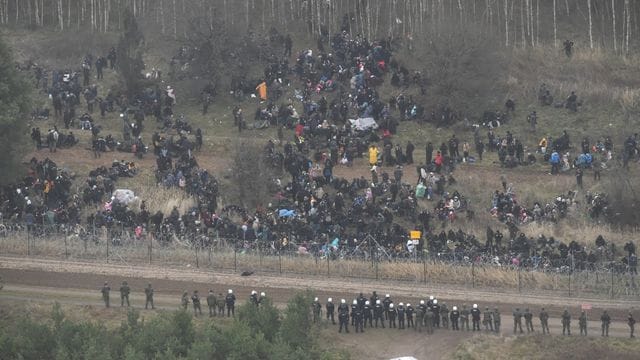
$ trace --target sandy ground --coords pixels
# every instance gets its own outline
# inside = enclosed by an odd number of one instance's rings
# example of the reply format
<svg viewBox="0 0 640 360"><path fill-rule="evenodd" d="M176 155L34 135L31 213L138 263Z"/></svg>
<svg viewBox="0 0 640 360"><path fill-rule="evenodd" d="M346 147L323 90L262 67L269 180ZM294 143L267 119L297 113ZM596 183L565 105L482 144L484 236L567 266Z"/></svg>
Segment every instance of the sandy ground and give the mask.
<svg viewBox="0 0 640 360"><path fill-rule="evenodd" d="M627 310L640 307L640 302L595 300L542 296L519 296L479 290L472 291L380 282L333 278L304 278L263 275L241 276L237 274L150 266L126 266L109 264L6 257L0 257L0 274L4 282L4 288L0 293L0 307L18 301L48 304L55 301L72 305L91 306L106 312L120 311L117 291L112 291L112 309L104 309L99 290L105 280L110 282L112 289L117 289L122 281L127 280L133 290L131 296L132 306L143 308L144 302L143 288L151 281L156 291L155 301L158 309L178 309L181 292L197 289L204 294L211 288L217 293L225 293L230 288L234 290L240 302L244 301L252 290L265 291L278 306L283 306L295 292L307 289L313 290L324 304L327 297L333 297L335 302L344 297L350 302L360 291L368 295L375 289L382 297L388 292L395 302L408 302L417 305L420 299L432 294L450 306L477 303L483 310L486 306L499 308L502 314L503 327L501 336L510 336L512 323L510 314L515 307L530 307L535 315L543 305L548 309L552 317L550 321L551 333L561 334L559 315L566 306L573 314L573 334L579 334L577 320L581 304L587 303L591 304L590 318L598 319L603 308L609 309L614 321L609 332L611 336L627 336L628 330L625 321ZM322 324L332 341L326 346L336 346L350 349L355 359L388 359L393 357L410 355L420 359L444 359L449 357L457 345L474 333L440 330L430 336L410 330L384 329L369 329L363 334L337 334L337 326ZM599 336L599 321L589 321L590 336ZM539 330L539 322L534 320L535 327Z"/></svg>

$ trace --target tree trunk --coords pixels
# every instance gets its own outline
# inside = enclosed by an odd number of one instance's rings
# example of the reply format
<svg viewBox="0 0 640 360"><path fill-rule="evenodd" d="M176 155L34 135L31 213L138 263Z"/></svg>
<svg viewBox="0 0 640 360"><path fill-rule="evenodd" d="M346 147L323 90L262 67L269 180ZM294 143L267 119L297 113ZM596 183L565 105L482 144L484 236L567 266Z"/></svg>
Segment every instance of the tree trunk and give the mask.
<svg viewBox="0 0 640 360"><path fill-rule="evenodd" d="M160 22L161 30L161 34L164 35L166 30L165 27L165 23L164 4L163 6L164 0L159 0Z"/></svg>
<svg viewBox="0 0 640 360"><path fill-rule="evenodd" d="M612 16L613 44L614 52L617 53L617 43L616 24L616 18L615 1L617 0L611 0Z"/></svg>
<svg viewBox="0 0 640 360"><path fill-rule="evenodd" d="M176 4L176 0L173 0L173 33L174 39L177 39L177 13Z"/></svg>
<svg viewBox="0 0 640 360"><path fill-rule="evenodd" d="M553 0L553 22L554 42L554 47L558 48L557 35L557 23L556 8L557 8L556 4L556 0Z"/></svg>
<svg viewBox="0 0 640 360"><path fill-rule="evenodd" d="M630 23L631 17L629 0L625 0L626 16L626 23L625 46L625 52L628 53L629 51L629 40L631 31L630 28Z"/></svg>
<svg viewBox="0 0 640 360"><path fill-rule="evenodd" d="M524 10L524 1L526 0L521 0L520 12L521 28L521 33L522 45L524 49L526 46L526 38L525 29Z"/></svg>
<svg viewBox="0 0 640 360"><path fill-rule="evenodd" d="M590 48L593 49L593 43L592 24L591 4L591 0L587 0L588 12L589 30L589 34Z"/></svg>
<svg viewBox="0 0 640 360"><path fill-rule="evenodd" d="M504 5L505 25L505 47L508 47L509 45L509 25L508 6L508 0L504 0Z"/></svg>

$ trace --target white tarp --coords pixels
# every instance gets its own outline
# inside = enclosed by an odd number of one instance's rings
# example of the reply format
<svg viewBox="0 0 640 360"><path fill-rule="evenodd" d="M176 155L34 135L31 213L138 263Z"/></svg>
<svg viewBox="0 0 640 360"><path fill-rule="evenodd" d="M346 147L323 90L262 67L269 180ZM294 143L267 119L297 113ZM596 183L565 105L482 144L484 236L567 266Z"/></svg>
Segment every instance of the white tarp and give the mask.
<svg viewBox="0 0 640 360"><path fill-rule="evenodd" d="M137 198L132 190L126 189L116 189L113 193L112 195L118 203L121 203L127 205L132 202L136 200L137 200Z"/></svg>
<svg viewBox="0 0 640 360"><path fill-rule="evenodd" d="M358 131L362 131L371 129L372 130L376 130L378 127L378 125L373 118L369 117L366 118L350 119L349 118L349 123L350 121L352 127L356 129Z"/></svg>

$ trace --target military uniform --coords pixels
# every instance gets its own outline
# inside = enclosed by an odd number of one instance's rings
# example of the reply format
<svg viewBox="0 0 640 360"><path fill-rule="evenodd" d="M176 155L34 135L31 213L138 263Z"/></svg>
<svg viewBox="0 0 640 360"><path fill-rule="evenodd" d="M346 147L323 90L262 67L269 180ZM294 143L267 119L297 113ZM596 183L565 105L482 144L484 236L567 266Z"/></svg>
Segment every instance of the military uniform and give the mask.
<svg viewBox="0 0 640 360"><path fill-rule="evenodd" d="M418 332L422 332L422 329L424 325L425 319L424 321L426 311L426 307L425 306L424 308L422 303L417 309L416 314L416 327L414 327Z"/></svg>
<svg viewBox="0 0 640 360"><path fill-rule="evenodd" d="M334 312L335 314L335 306L333 303L331 298L329 298L325 306L326 310L326 317L328 321L330 319L333 325L335 325Z"/></svg>
<svg viewBox="0 0 640 360"><path fill-rule="evenodd" d="M526 308L524 313L525 323L527 330L527 332L534 332L534 330L532 320L532 313L528 310L530 309Z"/></svg>
<svg viewBox="0 0 640 360"><path fill-rule="evenodd" d="M518 329L521 334L523 333L522 324L522 314L519 309L517 307L513 313L514 326L513 333L517 333Z"/></svg>
<svg viewBox="0 0 640 360"><path fill-rule="evenodd" d="M628 325L630 329L630 338L634 338L634 334L635 324L636 322L634 318L632 313L629 313L628 318Z"/></svg>
<svg viewBox="0 0 640 360"><path fill-rule="evenodd" d="M549 316L547 312L546 312L544 308L542 308L540 313L539 316L543 333L544 334L549 334L549 330L548 323Z"/></svg>
<svg viewBox="0 0 640 360"><path fill-rule="evenodd" d="M449 311L447 306L446 303L442 303L442 305L440 308L440 314L442 327L448 329L449 327Z"/></svg>
<svg viewBox="0 0 640 360"><path fill-rule="evenodd" d="M468 331L470 330L469 325L469 311L466 306L467 305L463 305L463 308L460 314L461 325L461 329L464 330Z"/></svg>
<svg viewBox="0 0 640 360"><path fill-rule="evenodd" d="M585 336L587 336L587 319L586 314L583 310L579 318L579 321L580 335Z"/></svg>
<svg viewBox="0 0 640 360"><path fill-rule="evenodd" d="M494 326L493 328L495 333L500 333L501 317L500 313L498 309L499 308L495 308L493 314L493 320Z"/></svg>
<svg viewBox="0 0 640 360"><path fill-rule="evenodd" d="M130 291L130 288L125 280L120 288L121 302L121 307L124 306L125 301L126 299L127 307L131 306L130 305L129 298Z"/></svg>
<svg viewBox="0 0 640 360"><path fill-rule="evenodd" d="M109 295L111 290L106 281L104 284L104 285L101 290L103 300L105 304L105 307L108 308L110 307L110 297Z"/></svg>
<svg viewBox="0 0 640 360"><path fill-rule="evenodd" d="M401 329L405 329L405 321L406 311L402 302L398 306L397 310L398 322L398 328Z"/></svg>
<svg viewBox="0 0 640 360"><path fill-rule="evenodd" d="M186 310L188 306L189 302L189 296L187 291L186 290L183 294L181 299L181 303L183 310Z"/></svg>
<svg viewBox="0 0 640 360"><path fill-rule="evenodd" d="M225 302L223 299L222 293L219 293L217 298L216 299L218 314L218 316L224 316L225 308Z"/></svg>
<svg viewBox="0 0 640 360"><path fill-rule="evenodd" d="M425 313L424 318L426 330L428 334L433 334L434 330L434 326L435 314L432 310L433 309L427 309Z"/></svg>
<svg viewBox="0 0 640 360"><path fill-rule="evenodd" d="M571 316L568 311L568 310L565 309L562 315L562 319L563 335L567 334L568 335L570 336L571 334L570 330Z"/></svg>
<svg viewBox="0 0 640 360"><path fill-rule="evenodd" d="M486 307L484 312L483 315L483 324L485 328L485 331L489 331L493 332L493 327L492 314L488 307Z"/></svg>
<svg viewBox="0 0 640 360"><path fill-rule="evenodd" d="M609 315L606 310L605 310L601 317L602 327L602 336L604 336L608 337L609 335L609 328L611 320L610 316Z"/></svg>
<svg viewBox="0 0 640 360"><path fill-rule="evenodd" d="M154 290L151 285L150 282L147 287L146 289L145 287L145 294L146 298L145 305L145 309L148 309L149 304L151 305L152 309L155 309L154 304L153 298L154 294Z"/></svg>
<svg viewBox="0 0 640 360"><path fill-rule="evenodd" d="M216 315L216 310L217 300L213 290L210 290L207 297L207 304L209 311L209 316L212 317Z"/></svg>
<svg viewBox="0 0 640 360"><path fill-rule="evenodd" d="M195 316L200 315L202 315L201 306L199 295L197 290L195 290L191 298L193 306Z"/></svg>
<svg viewBox="0 0 640 360"><path fill-rule="evenodd" d="M352 311L352 315L351 315L355 320L355 331L356 333L360 332L360 333L364 332L363 327L363 310L360 306L356 306L355 311Z"/></svg>
<svg viewBox="0 0 640 360"><path fill-rule="evenodd" d="M384 318L385 320L389 320L389 307L391 303L393 303L388 293L385 297L385 298L382 303L383 303L384 311Z"/></svg>
<svg viewBox="0 0 640 360"><path fill-rule="evenodd" d="M349 317L349 309L343 299L341 303L338 308L339 328L339 333L341 333L343 328L344 328L346 333L349 333L348 325Z"/></svg>

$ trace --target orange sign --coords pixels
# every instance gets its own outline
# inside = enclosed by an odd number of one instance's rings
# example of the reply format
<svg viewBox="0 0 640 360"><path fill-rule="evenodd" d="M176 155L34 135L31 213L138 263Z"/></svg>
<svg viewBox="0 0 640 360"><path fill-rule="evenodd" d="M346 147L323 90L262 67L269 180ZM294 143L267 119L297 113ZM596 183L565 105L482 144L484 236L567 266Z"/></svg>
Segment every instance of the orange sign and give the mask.
<svg viewBox="0 0 640 360"><path fill-rule="evenodd" d="M421 237L421 231L413 230L414 231L410 231L410 238L413 240L419 240Z"/></svg>

